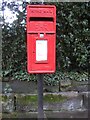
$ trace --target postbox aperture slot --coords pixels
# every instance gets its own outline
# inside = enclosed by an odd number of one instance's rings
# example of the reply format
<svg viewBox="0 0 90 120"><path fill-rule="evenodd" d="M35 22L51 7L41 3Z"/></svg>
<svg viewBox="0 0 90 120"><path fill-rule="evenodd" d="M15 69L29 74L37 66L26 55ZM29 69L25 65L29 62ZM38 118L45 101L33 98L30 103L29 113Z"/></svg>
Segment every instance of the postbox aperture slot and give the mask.
<svg viewBox="0 0 90 120"><path fill-rule="evenodd" d="M44 62L45 61L46 62L48 58L47 59L48 55L46 54L48 54L48 50L47 45L48 47L47 43L48 45L47 40L36 40L36 63Z"/></svg>
<svg viewBox="0 0 90 120"><path fill-rule="evenodd" d="M31 17L30 16L29 21L48 21L51 22L49 21L53 22L55 20L51 17Z"/></svg>

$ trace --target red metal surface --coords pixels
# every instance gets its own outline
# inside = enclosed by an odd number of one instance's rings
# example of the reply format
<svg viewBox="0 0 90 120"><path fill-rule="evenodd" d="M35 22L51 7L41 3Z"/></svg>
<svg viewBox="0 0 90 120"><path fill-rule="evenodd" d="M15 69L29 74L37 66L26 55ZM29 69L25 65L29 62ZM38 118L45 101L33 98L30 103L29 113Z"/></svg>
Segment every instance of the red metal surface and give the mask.
<svg viewBox="0 0 90 120"><path fill-rule="evenodd" d="M27 8L27 68L29 73L53 73L55 72L56 62L55 64L56 54L56 47L55 49L56 45L56 7L53 5L28 5ZM46 41L47 45L47 58L46 60L42 60L38 61L36 59L36 42L37 40L41 41L43 41L41 42ZM42 54L44 53L42 52L46 52L42 50L41 53ZM43 37L39 36L42 34L43 34Z"/></svg>

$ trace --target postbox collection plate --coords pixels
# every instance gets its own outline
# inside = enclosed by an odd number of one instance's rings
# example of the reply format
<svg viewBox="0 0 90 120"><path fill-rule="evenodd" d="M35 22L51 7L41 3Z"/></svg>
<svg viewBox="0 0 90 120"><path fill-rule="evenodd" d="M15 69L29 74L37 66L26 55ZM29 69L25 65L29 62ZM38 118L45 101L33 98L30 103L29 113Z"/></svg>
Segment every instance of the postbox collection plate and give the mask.
<svg viewBox="0 0 90 120"><path fill-rule="evenodd" d="M27 5L27 69L29 73L54 73L56 68L55 69L56 65L56 47L56 7L53 5Z"/></svg>

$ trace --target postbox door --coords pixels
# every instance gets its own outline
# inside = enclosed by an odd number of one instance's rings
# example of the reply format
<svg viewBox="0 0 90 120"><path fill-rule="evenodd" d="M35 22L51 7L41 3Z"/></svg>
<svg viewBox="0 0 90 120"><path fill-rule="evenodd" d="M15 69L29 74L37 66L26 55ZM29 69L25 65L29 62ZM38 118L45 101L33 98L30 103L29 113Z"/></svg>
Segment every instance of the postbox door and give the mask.
<svg viewBox="0 0 90 120"><path fill-rule="evenodd" d="M32 39L28 40L28 48L29 52L28 57L30 61L28 63L30 64L28 65L29 67L28 69L32 71L34 74L34 71L45 73L44 72L52 71L52 73L55 69L55 41L54 37L55 39L55 34L51 35L53 34L47 34L49 33L45 34L45 37L41 39L38 34L29 34L28 37Z"/></svg>

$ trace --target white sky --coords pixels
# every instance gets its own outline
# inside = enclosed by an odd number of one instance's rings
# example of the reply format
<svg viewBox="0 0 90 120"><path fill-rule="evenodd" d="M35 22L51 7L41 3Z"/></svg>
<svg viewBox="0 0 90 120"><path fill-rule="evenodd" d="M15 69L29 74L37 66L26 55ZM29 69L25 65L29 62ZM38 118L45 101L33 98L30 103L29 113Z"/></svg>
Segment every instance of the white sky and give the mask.
<svg viewBox="0 0 90 120"><path fill-rule="evenodd" d="M5 22L7 22L12 23L16 18L16 14L13 14L11 10L10 12L10 9L6 8L4 12L4 16Z"/></svg>
<svg viewBox="0 0 90 120"><path fill-rule="evenodd" d="M4 12L4 16L5 22L13 23L12 22L17 19L16 14L18 13L13 13L13 11L12 11L7 7L6 6ZM22 4L22 0L9 0L9 2L17 1L16 2L16 4L19 4L18 7L19 10L22 11L22 7L19 5ZM2 17L3 16L3 12L1 12ZM3 1L7 1L8 4L8 1L6 0Z"/></svg>

